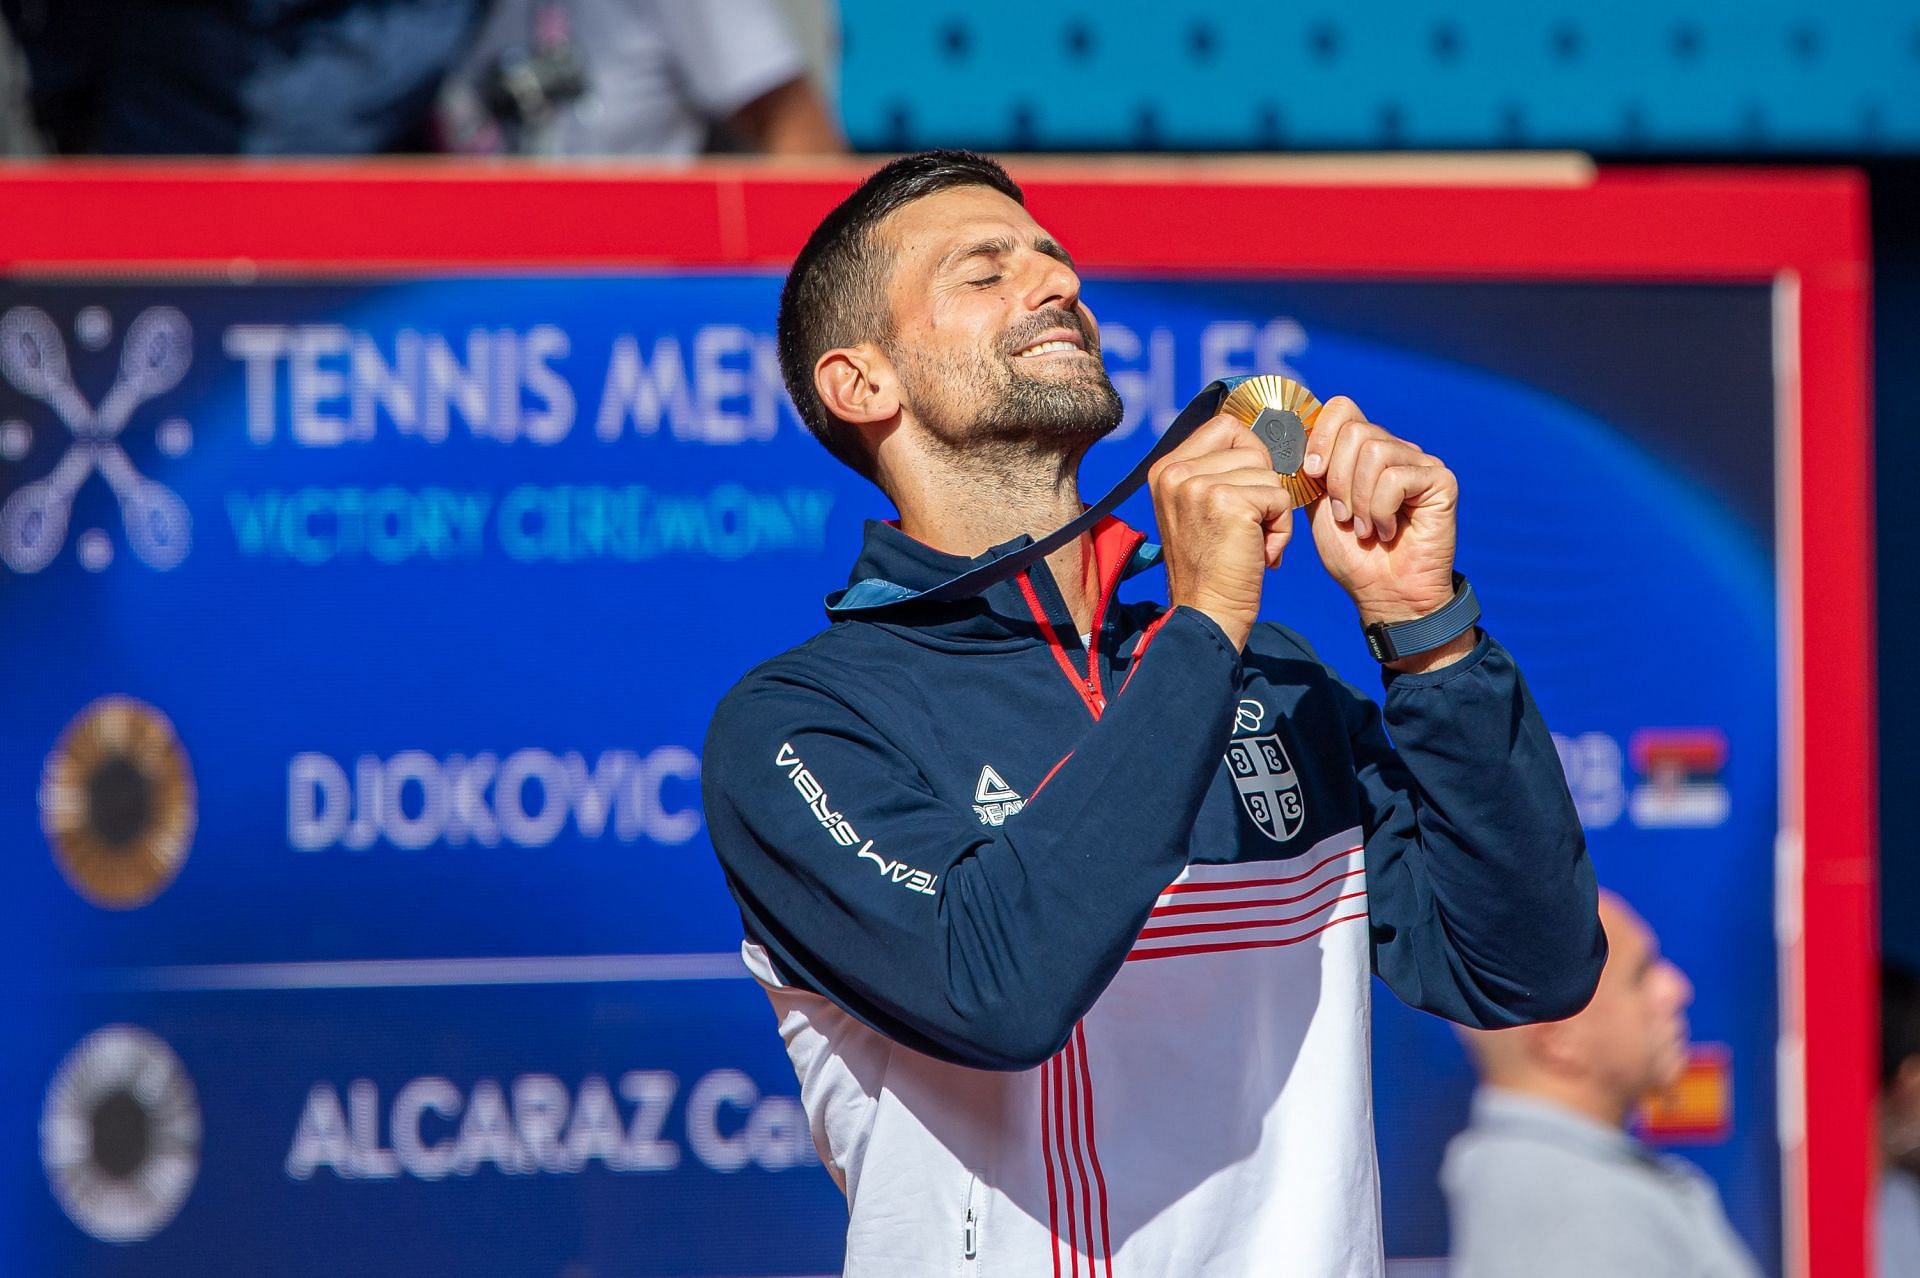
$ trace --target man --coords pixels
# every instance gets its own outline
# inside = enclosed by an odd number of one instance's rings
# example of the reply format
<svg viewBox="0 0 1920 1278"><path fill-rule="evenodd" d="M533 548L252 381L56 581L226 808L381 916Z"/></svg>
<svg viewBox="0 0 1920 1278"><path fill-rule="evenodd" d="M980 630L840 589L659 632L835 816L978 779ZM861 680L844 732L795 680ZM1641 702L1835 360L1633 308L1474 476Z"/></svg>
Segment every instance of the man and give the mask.
<svg viewBox="0 0 1920 1278"><path fill-rule="evenodd" d="M450 150L485 153L504 151L565 156L693 156L708 148L715 135L734 148L776 155L838 154L846 150L839 129L808 72L807 51L781 3L769 0L490 0L485 25L442 89L438 108L442 135ZM838 26L832 8L813 2L807 15L813 26Z"/></svg>
<svg viewBox="0 0 1920 1278"><path fill-rule="evenodd" d="M1642 1099L1677 1082L1687 1062L1689 983L1677 966L1661 957L1651 929L1617 896L1603 891L1599 908L1610 951L1597 991L1586 1009L1562 1023L1463 1034L1483 1079L1470 1126L1449 1145L1442 1175L1451 1211L1455 1278L1563 1278L1632 1275L1636 1278L1758 1278L1759 1271L1727 1220L1711 1182L1688 1162L1655 1154L1628 1135L1624 1127Z"/></svg>
<svg viewBox="0 0 1920 1278"><path fill-rule="evenodd" d="M991 160L937 151L889 163L825 219L794 263L781 302L779 346L788 388L813 433L893 500L899 524L873 524L827 632L750 672L715 712L704 769L710 831L743 915L746 961L772 997L821 1155L849 1200L848 1275L1379 1275L1383 1266L1369 1092L1369 966L1412 1004L1483 1026L1569 1015L1587 1000L1603 957L1590 864L1548 733L1506 652L1472 628L1393 662L1385 714L1322 666L1298 635L1256 620L1265 571L1278 565L1293 535L1288 500L1263 445L1230 418L1213 419L1159 460L1150 476L1172 607L1118 601L1118 583L1154 560L1139 534L1110 519L1021 574L949 603L918 596L1079 516L1078 462L1122 416L1071 259L1025 210L1020 190ZM1401 623L1452 606L1455 478L1443 465L1332 399L1317 422L1306 467L1330 492L1312 511L1314 545L1368 622Z"/></svg>
<svg viewBox="0 0 1920 1278"><path fill-rule="evenodd" d="M56 0L0 0L0 13L11 25L29 63L32 108L53 152L131 155L354 155L423 150L430 141L431 106L441 79L471 35L481 11L481 0Z"/></svg>
<svg viewBox="0 0 1920 1278"><path fill-rule="evenodd" d="M28 81L25 61L7 26L5 6L0 6L0 156L38 155L42 149L33 124L28 102Z"/></svg>
<svg viewBox="0 0 1920 1278"><path fill-rule="evenodd" d="M1882 1065L1879 1120L1880 1195L1876 1214L1878 1273L1884 1278L1907 1278L1920 1272L1920 1176L1915 1169L1920 1163L1920 975L1889 962L1882 967Z"/></svg>

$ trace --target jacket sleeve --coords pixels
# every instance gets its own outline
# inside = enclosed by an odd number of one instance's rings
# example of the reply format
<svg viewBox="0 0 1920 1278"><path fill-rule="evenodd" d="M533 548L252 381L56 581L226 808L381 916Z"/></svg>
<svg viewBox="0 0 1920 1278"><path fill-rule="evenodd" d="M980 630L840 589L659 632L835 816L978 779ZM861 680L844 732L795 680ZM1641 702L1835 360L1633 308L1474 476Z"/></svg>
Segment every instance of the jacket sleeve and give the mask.
<svg viewBox="0 0 1920 1278"><path fill-rule="evenodd" d="M1484 633L1471 655L1444 669L1414 676L1385 671L1385 717L1370 699L1346 687L1349 730L1366 823L1366 856L1375 971L1403 1002L1461 1023L1486 1029L1563 1018L1583 1009L1595 989L1607 950L1598 919L1596 880L1552 738L1510 654Z"/></svg>
<svg viewBox="0 0 1920 1278"><path fill-rule="evenodd" d="M768 947L783 976L830 999L869 1026L917 1050L975 1068L1028 1069L1052 1057L1119 969L1160 893L1185 866L1190 830L1229 734L1240 656L1210 618L1182 607L1169 615L1129 681L1016 820L998 829L981 825L968 806L941 798L898 745L818 682L771 667L749 677L723 703L710 730L702 783L710 831L750 937ZM1017 708L1009 708L1007 732L1020 732Z"/></svg>

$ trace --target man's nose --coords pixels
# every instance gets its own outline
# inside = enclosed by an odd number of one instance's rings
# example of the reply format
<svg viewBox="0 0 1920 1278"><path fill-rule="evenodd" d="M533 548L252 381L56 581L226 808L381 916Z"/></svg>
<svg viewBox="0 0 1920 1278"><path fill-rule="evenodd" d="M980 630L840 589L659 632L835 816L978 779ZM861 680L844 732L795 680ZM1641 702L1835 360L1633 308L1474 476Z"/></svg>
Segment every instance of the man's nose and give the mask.
<svg viewBox="0 0 1920 1278"><path fill-rule="evenodd" d="M1073 269L1057 259L1037 251L1030 251L1031 268L1024 299L1029 310L1040 310L1052 305L1071 310L1077 306L1080 293L1080 280Z"/></svg>
<svg viewBox="0 0 1920 1278"><path fill-rule="evenodd" d="M1676 1008L1686 1008L1692 1003L1695 991L1690 981L1684 972L1671 962L1664 962L1673 991Z"/></svg>

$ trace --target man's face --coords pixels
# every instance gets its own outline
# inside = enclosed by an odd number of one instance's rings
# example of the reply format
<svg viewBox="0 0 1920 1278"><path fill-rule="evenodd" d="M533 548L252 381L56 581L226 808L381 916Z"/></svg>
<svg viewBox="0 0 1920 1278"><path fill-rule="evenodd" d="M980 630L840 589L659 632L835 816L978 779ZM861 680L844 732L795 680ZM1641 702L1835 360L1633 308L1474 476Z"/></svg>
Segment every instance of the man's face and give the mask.
<svg viewBox="0 0 1920 1278"><path fill-rule="evenodd" d="M922 198L893 213L878 230L894 254L887 292L892 330L883 347L899 375L905 404L913 419L951 449L966 449L992 442L1040 442L1074 454L1115 428L1123 408L1103 366L1095 320L1079 299L1079 280L1066 254L1018 203L987 187L958 187Z"/></svg>
<svg viewBox="0 0 1920 1278"><path fill-rule="evenodd" d="M1685 1067L1688 1051L1688 1026L1685 1013L1694 992L1684 973L1659 953L1657 939L1643 920L1618 898L1603 892L1600 913L1609 943L1609 956L1593 1000L1586 1009L1559 1028L1570 1038L1566 1049L1624 1102L1675 1084Z"/></svg>

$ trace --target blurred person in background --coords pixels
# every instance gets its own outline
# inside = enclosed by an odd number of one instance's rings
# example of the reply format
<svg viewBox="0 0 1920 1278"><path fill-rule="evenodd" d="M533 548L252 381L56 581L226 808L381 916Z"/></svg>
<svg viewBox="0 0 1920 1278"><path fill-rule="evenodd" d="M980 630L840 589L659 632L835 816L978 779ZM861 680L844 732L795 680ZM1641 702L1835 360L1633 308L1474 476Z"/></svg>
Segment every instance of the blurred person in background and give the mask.
<svg viewBox="0 0 1920 1278"><path fill-rule="evenodd" d="M1920 975L1889 963L1882 971L1882 1079L1879 1140L1881 1185L1877 1217L1879 1273L1883 1278L1909 1278L1920 1273Z"/></svg>
<svg viewBox="0 0 1920 1278"><path fill-rule="evenodd" d="M738 150L777 154L836 154L846 150L838 125L816 81L831 83L834 75L824 61L837 45L836 10L821 1L794 7L801 24L776 0L493 0L481 32L441 92L439 115L443 143L449 150L478 154L513 153L565 156L692 156L710 150Z"/></svg>
<svg viewBox="0 0 1920 1278"><path fill-rule="evenodd" d="M470 39L484 0L0 0L0 10L28 56L34 117L54 150L65 153L350 155L425 150L431 141L431 108L444 73Z"/></svg>
<svg viewBox="0 0 1920 1278"><path fill-rule="evenodd" d="M1620 897L1603 890L1599 909L1610 950L1597 991L1587 1009L1564 1021L1509 1029L1460 1031L1483 1082L1474 1099L1470 1124L1449 1146L1441 1174L1449 1205L1455 1278L1562 1278L1634 1275L1638 1278L1758 1278L1759 1270L1731 1226L1711 1182L1689 1162L1652 1151L1627 1132L1628 1121L1643 1097L1676 1084L1688 1060L1687 1008L1694 992L1684 973L1660 954L1655 933Z"/></svg>
<svg viewBox="0 0 1920 1278"><path fill-rule="evenodd" d="M27 99L27 75L25 63L4 21L0 21L0 156L34 155L40 153L41 148L33 127Z"/></svg>

